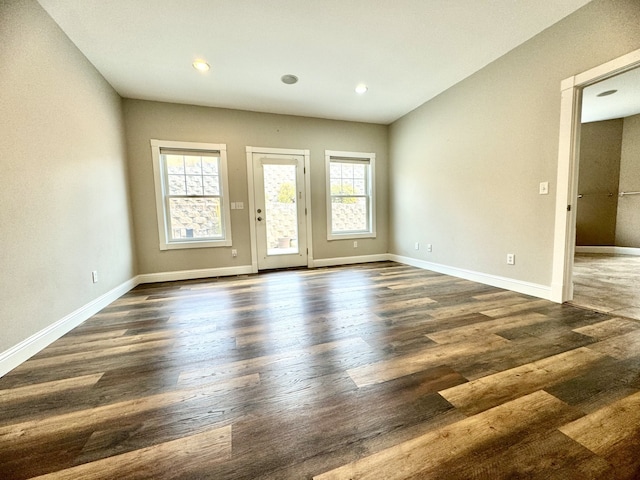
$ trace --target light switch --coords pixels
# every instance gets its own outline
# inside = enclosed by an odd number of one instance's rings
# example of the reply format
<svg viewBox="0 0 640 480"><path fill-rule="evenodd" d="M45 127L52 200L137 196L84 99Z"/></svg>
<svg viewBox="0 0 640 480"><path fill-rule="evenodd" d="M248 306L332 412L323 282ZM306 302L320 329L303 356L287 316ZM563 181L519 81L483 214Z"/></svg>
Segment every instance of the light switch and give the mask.
<svg viewBox="0 0 640 480"><path fill-rule="evenodd" d="M235 210L236 208L236 202L231 202L231 210Z"/></svg>
<svg viewBox="0 0 640 480"><path fill-rule="evenodd" d="M549 193L549 183L547 182L540 182L539 187L539 194L541 195L545 195Z"/></svg>
<svg viewBox="0 0 640 480"><path fill-rule="evenodd" d="M244 206L243 202L236 202L236 209L242 210L243 208L244 210Z"/></svg>

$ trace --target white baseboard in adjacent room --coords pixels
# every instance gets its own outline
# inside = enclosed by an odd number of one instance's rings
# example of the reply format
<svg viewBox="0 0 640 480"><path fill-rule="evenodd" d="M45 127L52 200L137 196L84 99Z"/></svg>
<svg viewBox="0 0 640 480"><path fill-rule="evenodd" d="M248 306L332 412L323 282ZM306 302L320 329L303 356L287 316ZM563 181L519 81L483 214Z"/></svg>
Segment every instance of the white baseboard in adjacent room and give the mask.
<svg viewBox="0 0 640 480"><path fill-rule="evenodd" d="M640 256L640 248L627 247L611 246L575 246L575 253L611 254L626 255Z"/></svg>

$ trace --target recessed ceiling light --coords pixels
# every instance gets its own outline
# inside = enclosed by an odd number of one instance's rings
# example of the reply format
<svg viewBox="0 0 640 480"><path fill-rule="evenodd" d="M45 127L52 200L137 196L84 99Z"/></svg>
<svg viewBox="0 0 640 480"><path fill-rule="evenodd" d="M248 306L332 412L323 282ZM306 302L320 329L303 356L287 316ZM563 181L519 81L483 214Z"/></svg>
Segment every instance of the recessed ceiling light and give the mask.
<svg viewBox="0 0 640 480"><path fill-rule="evenodd" d="M204 72L208 71L210 69L210 65L205 61L201 59L196 59L192 64L192 65L195 69L199 71Z"/></svg>
<svg viewBox="0 0 640 480"><path fill-rule="evenodd" d="M359 84L355 89L356 93L361 94L363 94L367 92L368 91L368 87L364 84Z"/></svg>
<svg viewBox="0 0 640 480"><path fill-rule="evenodd" d="M294 75L290 74L286 74L281 77L281 81L286 84L290 85L294 84L298 82L298 77Z"/></svg>
<svg viewBox="0 0 640 480"><path fill-rule="evenodd" d="M613 89L612 90L608 90L597 94L597 97L603 97L611 95L616 93L619 90Z"/></svg>

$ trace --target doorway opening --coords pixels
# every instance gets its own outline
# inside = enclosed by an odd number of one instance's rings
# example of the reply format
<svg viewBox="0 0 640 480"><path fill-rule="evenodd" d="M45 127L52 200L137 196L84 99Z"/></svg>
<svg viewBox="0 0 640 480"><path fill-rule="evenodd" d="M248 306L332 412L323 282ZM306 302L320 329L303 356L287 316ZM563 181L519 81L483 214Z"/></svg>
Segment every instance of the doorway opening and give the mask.
<svg viewBox="0 0 640 480"><path fill-rule="evenodd" d="M554 259L552 279L552 299L559 302L573 301L574 295L574 260L576 253L576 238L577 212L580 207L580 195L584 198L584 193L579 191L579 170L583 93L586 89L603 81L631 71L640 65L640 50L635 51L563 81L561 85L562 97L560 127L559 156L557 181L556 216L554 247ZM620 192L609 192L616 195Z"/></svg>

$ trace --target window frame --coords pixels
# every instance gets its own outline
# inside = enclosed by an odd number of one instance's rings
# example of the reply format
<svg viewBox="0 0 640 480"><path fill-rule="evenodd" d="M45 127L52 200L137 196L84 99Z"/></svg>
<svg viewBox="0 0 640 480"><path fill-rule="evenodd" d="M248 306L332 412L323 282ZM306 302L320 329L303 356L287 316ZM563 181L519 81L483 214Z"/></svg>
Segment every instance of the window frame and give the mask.
<svg viewBox="0 0 640 480"><path fill-rule="evenodd" d="M228 176L226 149L226 144L172 141L151 139L151 144L153 164L157 219L160 250L221 247L227 247L232 245L231 228L231 212L229 199ZM220 200L221 224L224 238L218 239L186 239L175 240L171 238L170 231L171 222L169 216L168 200L172 197L168 194L168 175L166 167L161 158L162 149L179 150L196 154L200 152L215 153L219 154L219 182L220 192L218 196ZM207 198L208 196L193 195L194 198Z"/></svg>
<svg viewBox="0 0 640 480"><path fill-rule="evenodd" d="M376 206L375 183L375 153L352 152L342 151L325 150L326 193L327 235L327 240L338 240L368 238L376 238ZM367 180L368 192L364 195L347 195L350 196L367 198L368 210L367 212L369 229L366 231L357 231L340 233L332 231L333 223L333 204L332 200L334 196L331 191L331 176L330 169L332 161L338 162L341 160L356 164L362 163L368 165L368 176Z"/></svg>

